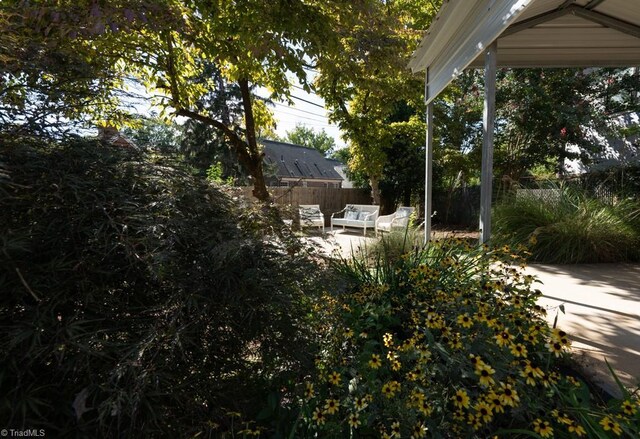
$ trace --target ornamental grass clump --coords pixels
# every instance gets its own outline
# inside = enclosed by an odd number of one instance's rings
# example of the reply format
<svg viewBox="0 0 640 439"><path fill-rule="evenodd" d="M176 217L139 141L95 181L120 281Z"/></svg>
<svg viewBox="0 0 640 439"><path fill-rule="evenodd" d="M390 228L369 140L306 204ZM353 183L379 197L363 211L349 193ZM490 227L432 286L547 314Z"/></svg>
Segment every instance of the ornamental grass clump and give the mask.
<svg viewBox="0 0 640 439"><path fill-rule="evenodd" d="M508 437L638 437L640 416L637 397L627 393L624 400L613 400L605 408L578 375L568 372L570 339L562 329L549 327L545 319L546 311L535 303L541 292L533 287L535 279L522 273L522 258L508 246L497 248L473 247L461 240L431 242L427 247L413 250L394 261L380 257L371 265L358 260L338 262L336 268L349 282L349 290L341 294L328 294L314 307L322 323L317 332L326 335L316 361L316 372L301 384L301 414L296 437L467 438Z"/></svg>
<svg viewBox="0 0 640 439"><path fill-rule="evenodd" d="M537 196L535 192L528 193L523 190L522 195L499 203L494 209L494 242L499 243L524 243L530 248L532 261L548 263L583 263L636 261L640 260L640 203L632 200L620 200L610 203L589 196L568 186L554 185L544 193L549 196Z"/></svg>

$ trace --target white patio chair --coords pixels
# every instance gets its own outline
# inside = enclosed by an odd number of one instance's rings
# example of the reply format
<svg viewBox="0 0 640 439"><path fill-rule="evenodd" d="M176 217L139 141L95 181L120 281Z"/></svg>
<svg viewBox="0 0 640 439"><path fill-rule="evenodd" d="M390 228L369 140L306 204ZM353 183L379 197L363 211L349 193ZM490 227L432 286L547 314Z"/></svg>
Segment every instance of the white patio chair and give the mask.
<svg viewBox="0 0 640 439"><path fill-rule="evenodd" d="M410 215L416 210L412 207L400 207L393 214L380 216L377 218L375 227L376 235L380 232L390 232L393 228L406 229L409 223Z"/></svg>

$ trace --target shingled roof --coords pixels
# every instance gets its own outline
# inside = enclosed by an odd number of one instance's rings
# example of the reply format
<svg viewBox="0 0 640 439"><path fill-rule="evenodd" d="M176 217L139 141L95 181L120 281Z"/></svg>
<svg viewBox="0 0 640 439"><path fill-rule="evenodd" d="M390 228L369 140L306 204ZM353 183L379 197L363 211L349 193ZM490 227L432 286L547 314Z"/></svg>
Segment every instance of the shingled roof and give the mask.
<svg viewBox="0 0 640 439"><path fill-rule="evenodd" d="M333 180L341 181L342 177L334 170L334 164L323 156L318 150L293 144L268 140L262 140L261 142L264 146L264 160L267 165L275 166L277 171L277 176L281 178L291 178Z"/></svg>

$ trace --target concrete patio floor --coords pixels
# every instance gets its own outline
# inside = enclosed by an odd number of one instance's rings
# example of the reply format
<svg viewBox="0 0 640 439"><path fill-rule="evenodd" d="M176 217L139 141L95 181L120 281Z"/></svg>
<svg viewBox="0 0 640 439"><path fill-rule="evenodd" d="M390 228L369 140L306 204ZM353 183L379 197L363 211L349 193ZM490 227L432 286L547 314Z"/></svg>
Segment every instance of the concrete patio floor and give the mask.
<svg viewBox="0 0 640 439"><path fill-rule="evenodd" d="M558 314L558 326L567 332L573 341L573 350L586 375L610 393L615 395L619 394L619 390L606 364L606 360L626 387L635 387L640 385L640 264L602 264L550 265L537 264L527 267L527 272L537 277L542 283L537 286L544 294L538 303L548 308L548 320L551 325ZM559 309L560 304L564 306L564 315Z"/></svg>
<svg viewBox="0 0 640 439"><path fill-rule="evenodd" d="M550 265L537 264L527 267L527 273L536 276L541 283L534 285L544 293L539 303L548 309L548 320L551 325L558 314L557 326L567 332L573 340L573 351L585 375L612 395L621 394L607 366L607 361L624 385L631 388L640 385L640 264L606 264ZM376 240L373 233L363 236L361 231L346 231L338 230L323 236L315 236L308 238L327 254L338 253L347 258L354 251L373 244ZM560 312L559 305L563 305L565 313Z"/></svg>

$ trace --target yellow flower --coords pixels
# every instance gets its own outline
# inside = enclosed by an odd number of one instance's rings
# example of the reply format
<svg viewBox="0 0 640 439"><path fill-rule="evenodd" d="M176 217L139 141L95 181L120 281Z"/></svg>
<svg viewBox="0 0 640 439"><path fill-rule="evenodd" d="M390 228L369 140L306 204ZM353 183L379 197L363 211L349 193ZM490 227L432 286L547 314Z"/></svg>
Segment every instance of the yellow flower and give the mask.
<svg viewBox="0 0 640 439"><path fill-rule="evenodd" d="M536 383L536 378L540 379L544 377L544 373L540 368L531 366L531 363L527 361L526 365L524 370L520 372L520 375L526 379L526 383L535 387Z"/></svg>
<svg viewBox="0 0 640 439"><path fill-rule="evenodd" d="M621 408L623 412L627 415L633 415L636 413L636 409L633 404L630 400L626 400L621 404Z"/></svg>
<svg viewBox="0 0 640 439"><path fill-rule="evenodd" d="M470 354L469 357L472 364L476 370L482 369L485 365L483 361L480 356L475 356L474 354Z"/></svg>
<svg viewBox="0 0 640 439"><path fill-rule="evenodd" d="M485 399L487 403L495 413L504 413L504 405L502 402L502 400L499 395L494 392L492 392L487 395Z"/></svg>
<svg viewBox="0 0 640 439"><path fill-rule="evenodd" d="M372 354L371 358L368 363L369 367L371 367L373 369L378 369L382 364L380 355L376 354Z"/></svg>
<svg viewBox="0 0 640 439"><path fill-rule="evenodd" d="M581 437L587 434L584 428L579 424L575 422L572 422L568 427L568 431L575 434L576 436Z"/></svg>
<svg viewBox="0 0 640 439"><path fill-rule="evenodd" d="M312 418L318 425L321 425L325 423L326 419L326 417L320 407L316 407L313 413Z"/></svg>
<svg viewBox="0 0 640 439"><path fill-rule="evenodd" d="M489 387L489 386L494 384L495 382L492 376L496 371L490 366L485 364L481 369L476 368L475 372L479 377L479 381L481 386Z"/></svg>
<svg viewBox="0 0 640 439"><path fill-rule="evenodd" d="M383 336L383 341L385 346L388 348L393 346L393 335L389 333L385 333Z"/></svg>
<svg viewBox="0 0 640 439"><path fill-rule="evenodd" d="M418 409L424 416L430 416L433 411L433 407L425 400L419 402Z"/></svg>
<svg viewBox="0 0 640 439"><path fill-rule="evenodd" d="M307 383L306 385L305 394L304 392L306 400L307 399L312 399L315 395L314 388L312 383Z"/></svg>
<svg viewBox="0 0 640 439"><path fill-rule="evenodd" d="M382 392L387 398L391 398L394 397L396 392L399 387L399 383L398 383L394 381L390 381L390 382L384 384L382 388Z"/></svg>
<svg viewBox="0 0 640 439"><path fill-rule="evenodd" d="M413 429L412 430L411 439L418 439L426 437L427 428L421 423L414 425Z"/></svg>
<svg viewBox="0 0 640 439"><path fill-rule="evenodd" d="M538 418L538 419L534 420L533 424L534 426L534 431L544 438L549 437L553 437L553 429L548 421L544 421Z"/></svg>
<svg viewBox="0 0 640 439"><path fill-rule="evenodd" d="M401 438L400 437L401 432L400 429L400 424L397 420L396 422L392 423L391 428L391 437Z"/></svg>
<svg viewBox="0 0 640 439"><path fill-rule="evenodd" d="M512 407L516 407L520 400L517 391L513 388L511 384L507 384L500 382L500 392L499 396L503 405L507 405Z"/></svg>
<svg viewBox="0 0 640 439"><path fill-rule="evenodd" d="M340 404L338 400L334 399L327 399L324 408L325 408L325 412L329 414L335 414L339 409Z"/></svg>
<svg viewBox="0 0 640 439"><path fill-rule="evenodd" d="M361 423L359 419L359 415L356 413L351 413L348 419L348 423L350 427L355 428L357 428Z"/></svg>
<svg viewBox="0 0 640 439"><path fill-rule="evenodd" d="M506 330L500 332L494 337L496 341L497 344L501 347L507 346L511 344L511 339L512 341L513 336L510 334L508 329L504 329Z"/></svg>
<svg viewBox="0 0 640 439"><path fill-rule="evenodd" d="M458 316L457 319L458 324L465 328L469 328L473 326L473 322L471 318L469 317L468 313L461 315Z"/></svg>
<svg viewBox="0 0 640 439"><path fill-rule="evenodd" d="M340 373L333 371L335 372L330 373L327 379L328 382L333 385L339 385L341 380L341 376Z"/></svg>
<svg viewBox="0 0 640 439"><path fill-rule="evenodd" d="M560 342L551 340L549 342L545 344L545 347L547 347L548 351L552 353L557 357L561 356L563 350L563 346Z"/></svg>
<svg viewBox="0 0 640 439"><path fill-rule="evenodd" d="M362 410L368 406L367 398L366 396L364 397L360 397L356 398L354 403L355 407L358 411Z"/></svg>
<svg viewBox="0 0 640 439"><path fill-rule="evenodd" d="M528 352L525 346L520 343L516 344L512 344L511 347L511 353L516 357L526 357L528 353Z"/></svg>
<svg viewBox="0 0 640 439"><path fill-rule="evenodd" d="M476 412L476 416L486 423L491 421L493 417L492 409L491 408L487 403L483 402L478 402L474 407L474 408Z"/></svg>
<svg viewBox="0 0 640 439"><path fill-rule="evenodd" d="M602 425L604 430L607 431L612 430L616 435L620 436L622 432L620 425L617 422L613 421L608 417L605 417L599 422L601 426Z"/></svg>
<svg viewBox="0 0 640 439"><path fill-rule="evenodd" d="M468 408L469 406L470 399L467 393L464 389L459 389L456 393L452 398L454 402L454 405L459 408Z"/></svg>

